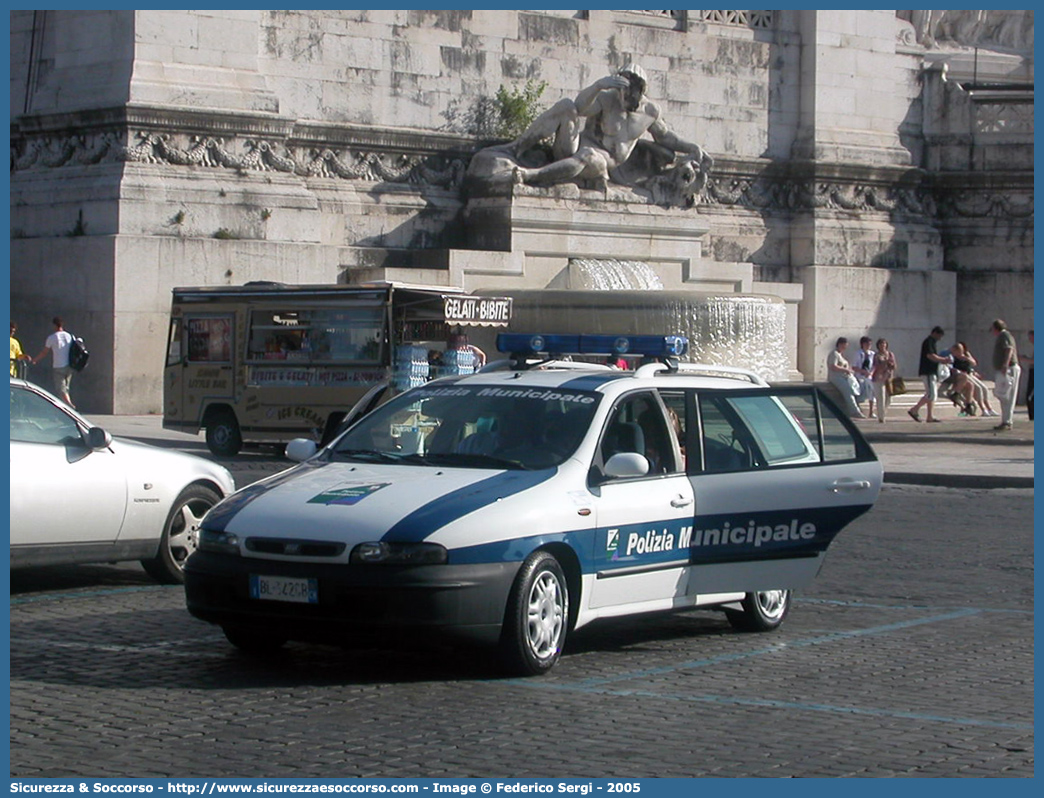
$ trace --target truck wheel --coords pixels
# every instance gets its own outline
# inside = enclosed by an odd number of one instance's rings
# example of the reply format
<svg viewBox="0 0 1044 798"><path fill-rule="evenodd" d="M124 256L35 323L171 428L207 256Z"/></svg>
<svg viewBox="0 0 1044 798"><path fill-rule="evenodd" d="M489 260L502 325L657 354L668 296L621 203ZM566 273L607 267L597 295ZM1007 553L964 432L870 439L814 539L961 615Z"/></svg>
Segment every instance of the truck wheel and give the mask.
<svg viewBox="0 0 1044 798"><path fill-rule="evenodd" d="M567 583L561 567L556 558L546 551L537 551L527 558L520 569L508 599L501 641L501 654L504 665L509 672L521 675L540 675L550 670L559 659L565 640L569 623L569 601Z"/></svg>
<svg viewBox="0 0 1044 798"><path fill-rule="evenodd" d="M213 413L208 420L206 426L206 444L214 455L227 457L236 456L242 447L242 438L237 419L232 411L225 409Z"/></svg>

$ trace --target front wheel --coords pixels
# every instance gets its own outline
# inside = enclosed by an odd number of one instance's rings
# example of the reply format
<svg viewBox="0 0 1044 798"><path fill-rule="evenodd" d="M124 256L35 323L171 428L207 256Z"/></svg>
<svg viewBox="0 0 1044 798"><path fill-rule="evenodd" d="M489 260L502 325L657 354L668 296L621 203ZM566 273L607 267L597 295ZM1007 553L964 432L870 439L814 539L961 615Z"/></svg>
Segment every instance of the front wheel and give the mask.
<svg viewBox="0 0 1044 798"><path fill-rule="evenodd" d="M240 427L234 413L229 410L222 410L214 413L211 418L207 420L205 436L207 445L212 453L217 456L231 457L236 455L242 449L242 439Z"/></svg>
<svg viewBox="0 0 1044 798"><path fill-rule="evenodd" d="M559 659L566 638L569 614L568 589L563 571L556 558L548 552L537 551L525 560L514 582L507 604L501 640L501 653L504 664L510 672L521 675L540 675L550 670Z"/></svg>
<svg viewBox="0 0 1044 798"><path fill-rule="evenodd" d="M772 631L781 625L789 612L791 604L791 590L769 590L747 594L742 602L742 611L726 610L726 615L731 625L739 631L756 632Z"/></svg>
<svg viewBox="0 0 1044 798"><path fill-rule="evenodd" d="M208 510L220 501L220 495L210 488L200 485L192 485L185 489L176 499L168 515L161 538L158 554L154 558L142 561L142 566L151 577L164 584L179 584L184 582L183 566L186 559L197 548L200 523Z"/></svg>

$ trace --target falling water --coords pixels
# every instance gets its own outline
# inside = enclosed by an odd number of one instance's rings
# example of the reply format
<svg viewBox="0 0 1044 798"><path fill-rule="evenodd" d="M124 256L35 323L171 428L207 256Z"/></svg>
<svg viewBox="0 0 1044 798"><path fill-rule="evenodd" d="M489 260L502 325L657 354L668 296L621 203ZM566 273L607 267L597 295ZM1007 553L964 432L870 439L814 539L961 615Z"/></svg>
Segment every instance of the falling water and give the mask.
<svg viewBox="0 0 1044 798"><path fill-rule="evenodd" d="M569 261L569 284L571 288L595 290L663 290L663 285L659 275L646 262L609 259L576 258Z"/></svg>
<svg viewBox="0 0 1044 798"><path fill-rule="evenodd" d="M514 296L511 330L525 332L615 334L681 334L689 338L690 346L686 361L748 368L769 381L786 381L789 369L785 339L786 315L784 302L775 296L707 293L693 291L636 289L629 285L627 289L599 290L595 289L496 291Z"/></svg>

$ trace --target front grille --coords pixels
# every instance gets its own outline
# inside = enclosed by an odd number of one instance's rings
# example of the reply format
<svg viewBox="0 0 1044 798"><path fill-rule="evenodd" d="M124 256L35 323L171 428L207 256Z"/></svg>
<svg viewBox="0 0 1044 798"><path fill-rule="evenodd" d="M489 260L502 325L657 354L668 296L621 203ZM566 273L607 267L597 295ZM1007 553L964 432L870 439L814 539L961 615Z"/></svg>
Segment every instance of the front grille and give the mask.
<svg viewBox="0 0 1044 798"><path fill-rule="evenodd" d="M347 546L343 543L337 543L291 539L267 538L248 538L245 545L248 551L259 553L285 556L316 557L336 557L342 554Z"/></svg>

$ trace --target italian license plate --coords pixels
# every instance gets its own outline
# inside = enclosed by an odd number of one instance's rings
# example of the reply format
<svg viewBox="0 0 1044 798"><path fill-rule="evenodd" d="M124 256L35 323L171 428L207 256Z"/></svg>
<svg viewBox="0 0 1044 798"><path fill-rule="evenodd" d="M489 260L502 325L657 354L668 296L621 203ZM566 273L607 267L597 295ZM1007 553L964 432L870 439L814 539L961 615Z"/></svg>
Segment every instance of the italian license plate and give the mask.
<svg viewBox="0 0 1044 798"><path fill-rule="evenodd" d="M318 604L318 583L316 578L295 578L250 574L250 595L252 599Z"/></svg>

